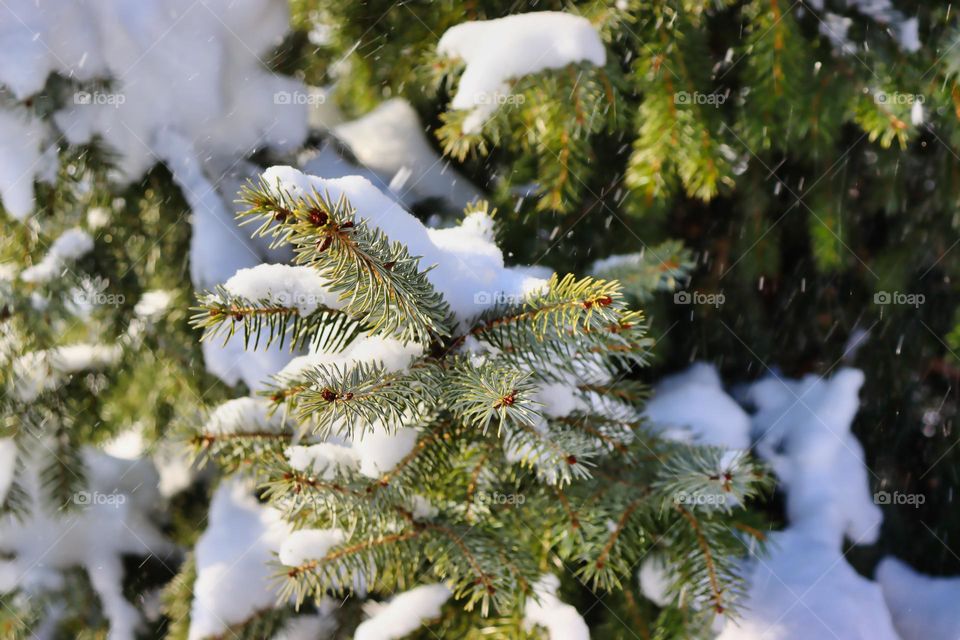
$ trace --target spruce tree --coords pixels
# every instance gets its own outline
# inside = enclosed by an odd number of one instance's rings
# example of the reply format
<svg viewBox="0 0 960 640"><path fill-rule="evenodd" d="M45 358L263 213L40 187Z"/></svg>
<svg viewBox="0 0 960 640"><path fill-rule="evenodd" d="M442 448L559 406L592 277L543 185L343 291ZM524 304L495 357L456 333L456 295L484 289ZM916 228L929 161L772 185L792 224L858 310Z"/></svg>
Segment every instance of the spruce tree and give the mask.
<svg viewBox="0 0 960 640"><path fill-rule="evenodd" d="M9 0L0 7L0 198L5 217L0 263L0 637L167 638L422 637L550 637L557 629L603 637L705 637L742 613L743 556L760 554L772 524L788 516L791 499L756 502L770 475L743 450L687 443L646 411L649 386L695 359L714 360L729 380L831 373L848 363L867 372L858 414L851 463L876 489L925 496L924 504L888 505L880 544L838 554L869 577L880 555L895 554L928 573L957 573L960 563L949 546L957 465L955 388L960 364L960 313L956 306L957 31L951 6L908 2L746 0L473 2L146 0L136 6ZM782 454L761 434L765 457ZM317 179L275 166L297 164Z"/></svg>
<svg viewBox="0 0 960 640"><path fill-rule="evenodd" d="M674 589L692 616L686 623L694 630L735 609L739 582L733 562L743 543L738 534L759 535L743 518L741 506L764 486L763 473L741 452L671 443L644 428L641 387L628 375L646 362L652 345L642 313L629 309L621 284L591 277L554 276L526 296L479 290L471 293L490 308L473 316L454 313L444 294L462 296L464 283L428 278L435 265L424 265L400 241L389 238L375 221L401 215L371 184L320 180L279 169L245 191L243 218L276 244L294 247L296 273L264 266L239 274L224 287L201 297L193 322L209 339L238 337L251 349L277 343L311 346L312 355L280 373L259 396L280 419L264 422L250 404L230 421L214 420L193 436L198 452L227 471L256 476L266 500L297 529L280 553L281 601L315 604L332 594L387 595L441 582L451 599L438 621L424 623L440 637L472 637L480 633L517 638L532 626L523 616L545 573L560 573L571 586L603 593L628 590L639 561L655 547L679 568ZM365 450L385 446L373 438L388 438L391 463L369 468ZM493 223L482 203L469 210L459 232ZM643 281L643 262L634 268L638 290L652 295L660 282ZM347 192L362 199L370 209L355 208ZM677 496L713 497L689 504ZM393 351L411 345L399 361Z"/></svg>

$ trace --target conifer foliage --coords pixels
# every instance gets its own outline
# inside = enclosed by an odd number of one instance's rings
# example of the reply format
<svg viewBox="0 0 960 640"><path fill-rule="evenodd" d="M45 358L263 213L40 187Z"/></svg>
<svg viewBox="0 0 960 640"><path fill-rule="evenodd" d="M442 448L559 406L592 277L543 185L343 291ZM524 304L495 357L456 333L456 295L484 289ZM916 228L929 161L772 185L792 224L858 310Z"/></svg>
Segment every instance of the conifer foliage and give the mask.
<svg viewBox="0 0 960 640"><path fill-rule="evenodd" d="M807 637L814 622L844 637L885 638L909 628L930 583L884 553L931 572L960 559L948 546L957 455L955 422L960 320L952 285L960 276L955 251L960 94L957 13L948 5L868 0L474 0L201 0L66 2L0 0L0 614L0 637L102 640L277 640L439 638L576 638ZM776 475L783 499L756 506ZM917 531L943 544L913 545Z"/></svg>
<svg viewBox="0 0 960 640"><path fill-rule="evenodd" d="M603 594L628 581L641 557L660 544L682 569L674 588L708 618L735 606L739 581L729 561L743 544L734 530L742 505L763 487L763 475L750 459L715 448L694 448L662 440L648 429L642 416L643 390L627 375L645 363L652 346L642 313L630 309L619 282L555 275L520 297L493 302L480 312L454 314L440 290L458 284L428 279L433 270L376 225L377 211L355 208L345 193L292 192L284 182L264 180L243 192L248 209L240 214L277 245L292 245L299 268L320 274L323 303L306 313L267 286L258 300L219 292L202 295L192 322L209 338L240 331L251 349L289 334L288 344L312 344L315 349L296 372L283 371L259 395L278 419L269 433L215 429L196 433L197 453L220 462L227 469L255 474L267 499L295 528L296 549L280 550L281 600L289 596L298 604L319 602L327 595L348 592L388 594L440 582L453 596L437 630L463 626L460 609L493 621L504 636L522 633L524 607L544 573L572 573L583 587ZM369 465L363 457L378 445L373 436L390 443L391 464ZM719 499L683 504L677 495L711 495ZM380 346L363 357L350 357L365 340ZM395 347L409 355L400 363L382 355ZM491 221L486 211L473 211L467 221Z"/></svg>

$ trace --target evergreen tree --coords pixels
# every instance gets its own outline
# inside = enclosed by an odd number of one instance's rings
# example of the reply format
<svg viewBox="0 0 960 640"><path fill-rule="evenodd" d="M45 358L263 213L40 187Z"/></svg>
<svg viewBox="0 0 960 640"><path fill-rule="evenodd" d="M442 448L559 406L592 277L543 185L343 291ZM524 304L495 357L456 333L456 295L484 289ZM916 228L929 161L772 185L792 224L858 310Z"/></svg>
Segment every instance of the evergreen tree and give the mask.
<svg viewBox="0 0 960 640"><path fill-rule="evenodd" d="M642 387L625 375L645 362L651 345L642 314L630 310L618 282L557 275L524 298L501 292L475 291L475 299L505 298L477 316L453 313L443 294L462 296L465 283L446 280L448 270L435 277L373 221L387 217L410 238L418 236L399 215L372 185L324 181L273 170L243 197L250 209L240 215L259 226L256 233L293 247L298 266L279 271L271 266L238 273L225 287L204 296L193 321L210 338L240 334L249 349L281 342L312 345L314 352L281 372L261 395L282 418L265 424L251 403L226 422L215 418L193 437L199 452L229 471L252 473L264 488L264 497L297 528L280 552L281 597L315 604L331 593L389 594L440 581L453 597L441 618L426 628L443 637L518 636L525 632L524 603L534 597L544 572L571 573L582 588L603 592L633 589L630 576L645 555L656 548L679 567L675 586L694 629L735 608L739 581L732 561L743 545L736 531L754 533L739 507L763 486L761 472L746 456L723 449L672 444L643 428ZM482 203L470 211L455 233L487 228L491 221ZM347 190L371 209L354 208Z"/></svg>
<svg viewBox="0 0 960 640"><path fill-rule="evenodd" d="M834 370L849 363L865 369L864 407L855 420L873 490L925 496L923 504L889 504L879 546L847 549L830 563L871 575L879 555L895 554L928 573L958 572L960 563L949 546L957 468L955 383L960 375L960 313L956 306L958 88L955 12L947 5L884 1L646 0L419 2L281 0L144 0L136 7L8 0L0 9L0 198L6 218L0 257L0 637L167 638L421 637L542 637L589 629L594 637L701 637L743 613L744 555L760 553L773 520L793 518L791 479L775 467L787 497L754 509L768 476L740 445L672 429L646 405L648 384L696 359L712 359L732 381L770 375L818 420L800 425L848 433L833 402L856 414L857 374ZM791 443L763 429L757 452L776 463ZM762 380L736 396L763 418ZM740 407L714 417L748 433L749 419ZM861 478L827 474L821 481L863 490ZM842 459L864 476L856 438ZM315 178L274 165L295 164Z"/></svg>

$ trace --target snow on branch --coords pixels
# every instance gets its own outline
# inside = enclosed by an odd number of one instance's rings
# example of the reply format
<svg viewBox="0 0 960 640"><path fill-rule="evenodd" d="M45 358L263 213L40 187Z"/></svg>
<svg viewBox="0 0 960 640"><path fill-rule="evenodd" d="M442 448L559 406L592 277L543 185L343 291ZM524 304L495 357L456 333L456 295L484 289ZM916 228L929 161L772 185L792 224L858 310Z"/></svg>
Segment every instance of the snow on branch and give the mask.
<svg viewBox="0 0 960 640"><path fill-rule="evenodd" d="M94 245L93 238L86 232L78 228L73 228L66 231L56 239L40 262L24 270L21 274L21 279L26 282L35 283L45 283L54 279L71 263L77 260L92 250Z"/></svg>
<svg viewBox="0 0 960 640"><path fill-rule="evenodd" d="M469 114L463 121L463 133L477 133L483 124L510 95L508 80L548 69L559 69L576 62L586 61L601 67L606 63L606 51L599 34L587 19L567 13L546 11L519 14L486 21L464 22L448 29L442 36L438 45L438 52L442 55L463 60L466 65L451 105L454 109L469 110Z"/></svg>

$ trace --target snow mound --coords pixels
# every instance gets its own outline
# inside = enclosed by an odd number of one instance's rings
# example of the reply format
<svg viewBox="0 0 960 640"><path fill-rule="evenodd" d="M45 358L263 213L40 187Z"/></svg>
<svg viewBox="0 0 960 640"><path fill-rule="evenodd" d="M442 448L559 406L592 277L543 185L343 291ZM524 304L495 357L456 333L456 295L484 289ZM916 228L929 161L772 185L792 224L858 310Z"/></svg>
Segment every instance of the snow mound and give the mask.
<svg viewBox="0 0 960 640"><path fill-rule="evenodd" d="M308 561L323 558L330 549L344 541L344 533L338 529L305 529L292 532L281 544L279 552L279 559L284 565L294 567L302 565Z"/></svg>
<svg viewBox="0 0 960 640"><path fill-rule="evenodd" d="M946 578L931 577L918 573L902 562L889 556L879 564L876 571L876 578L881 587L885 601L891 613L895 627L903 640L954 640L960 637L960 616L955 605L960 599L960 577Z"/></svg>
<svg viewBox="0 0 960 640"><path fill-rule="evenodd" d="M252 494L252 486L240 479L231 479L223 482L214 494L209 513L209 525L199 539L195 548L197 574L190 617L189 640L199 640L224 634L230 626L242 623L259 610L274 608L277 596L273 588L271 560L291 531L278 510L259 504Z"/></svg>
<svg viewBox="0 0 960 640"><path fill-rule="evenodd" d="M387 373L403 370L412 360L423 352L422 346L411 343L405 343L392 338L377 336L359 336L342 351L338 353L316 352L294 358L277 374L277 378L284 380L292 380L304 371L318 365L338 365L342 367L349 364L354 364L379 362Z"/></svg>
<svg viewBox="0 0 960 640"><path fill-rule="evenodd" d="M211 413L203 428L204 433L216 435L226 435L238 433L273 432L278 432L283 428L285 423L281 412L275 412L271 413L269 404L264 399L249 397L242 397L227 401L217 406Z"/></svg>
<svg viewBox="0 0 960 640"><path fill-rule="evenodd" d="M842 556L840 549L799 532L788 530L775 533L769 538L768 555L754 557L747 575L749 587L741 618L727 621L717 640L806 640L812 638L839 638L843 640L896 640L897 636L878 585L857 574Z"/></svg>
<svg viewBox="0 0 960 640"><path fill-rule="evenodd" d="M527 602L524 614L524 623L528 630L538 626L546 629L549 640L589 640L590 636L588 627L582 616L573 606L560 601L556 594L560 585L559 579L554 574L546 574L533 586L538 600L531 599Z"/></svg>
<svg viewBox="0 0 960 640"><path fill-rule="evenodd" d="M705 363L697 363L684 372L664 379L656 388L653 396L646 405L645 416L668 437L701 444L740 449L748 449L750 445L750 419L746 412L724 391L718 374L713 366Z"/></svg>
<svg viewBox="0 0 960 640"><path fill-rule="evenodd" d="M337 295L329 291L317 269L307 266L294 266L282 264L262 264L255 267L238 270L223 286L229 293L254 301L265 301L271 304L298 309L298 314L304 317L313 314L319 307L338 308L343 306Z"/></svg>
<svg viewBox="0 0 960 640"><path fill-rule="evenodd" d="M882 514L872 499L861 447L849 430L859 406L858 394L865 378L861 371L844 368L828 379L810 375L800 380L784 380L774 374L752 385L745 394L758 411L752 418L758 453L771 465L786 496L788 528L770 535L767 555L753 555L742 567L748 586L741 619L726 621L719 640L800 640L813 637L835 637L847 640L880 640L897 638L880 586L857 574L845 559L842 549L844 535L857 544L875 542L882 522Z"/></svg>
<svg viewBox="0 0 960 640"><path fill-rule="evenodd" d="M72 228L61 234L51 245L41 262L24 270L20 277L23 281L33 283L43 283L48 282L59 275L69 264L92 250L94 246L94 240L89 234L78 228Z"/></svg>
<svg viewBox="0 0 960 640"><path fill-rule="evenodd" d="M759 455L770 464L787 496L787 514L792 526L804 528L810 535L829 542L838 548L844 535L858 543L873 543L878 536L882 517L880 509L874 504L863 460L862 449L850 430L859 405L858 392L865 379L862 371L847 368L839 370L830 380L810 375L796 382L769 378L761 381L748 393L759 409L753 420L753 429L758 439L756 448Z"/></svg>
<svg viewBox="0 0 960 640"><path fill-rule="evenodd" d="M353 448L357 453L360 463L360 473L371 478L377 478L394 469L399 462L414 449L419 432L415 429L408 427L402 427L392 432L383 427L378 421L371 424L369 429L359 430L353 435Z"/></svg>
<svg viewBox="0 0 960 640"><path fill-rule="evenodd" d="M338 623L334 614L337 603L329 599L322 599L318 605L319 615L303 615L293 618L272 640L322 640L335 637Z"/></svg>
<svg viewBox="0 0 960 640"><path fill-rule="evenodd" d="M287 448L285 454L292 468L328 480L332 479L337 472L355 469L359 464L359 459L355 451L350 448L332 443L326 442L307 446L298 445Z"/></svg>
<svg viewBox="0 0 960 640"><path fill-rule="evenodd" d="M420 628L423 621L439 617L443 605L451 596L451 591L441 584L433 584L420 586L397 595L387 603L367 603L364 608L371 616L358 626L354 636L354 640L396 640L404 637Z"/></svg>

